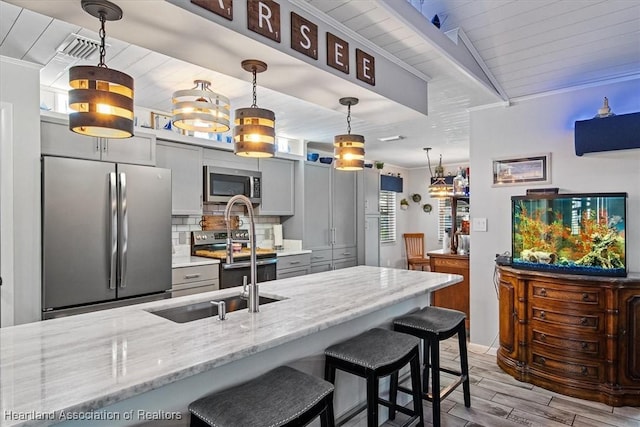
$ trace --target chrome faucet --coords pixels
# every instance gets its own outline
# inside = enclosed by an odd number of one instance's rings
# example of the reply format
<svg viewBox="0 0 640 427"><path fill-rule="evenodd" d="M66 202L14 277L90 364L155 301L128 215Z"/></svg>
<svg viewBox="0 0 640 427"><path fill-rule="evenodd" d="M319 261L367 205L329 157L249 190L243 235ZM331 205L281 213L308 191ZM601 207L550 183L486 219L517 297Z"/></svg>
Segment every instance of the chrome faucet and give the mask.
<svg viewBox="0 0 640 427"><path fill-rule="evenodd" d="M259 312L259 299L257 279L255 230L254 215L253 208L250 199L243 195L235 195L228 202L225 209L224 216L226 225L227 237L227 254L228 262L233 262L233 250L232 246L234 242L231 237L230 216L233 206L238 202L244 204L247 208L250 223L249 232L250 260L250 269L251 281L248 286L248 308L250 313Z"/></svg>

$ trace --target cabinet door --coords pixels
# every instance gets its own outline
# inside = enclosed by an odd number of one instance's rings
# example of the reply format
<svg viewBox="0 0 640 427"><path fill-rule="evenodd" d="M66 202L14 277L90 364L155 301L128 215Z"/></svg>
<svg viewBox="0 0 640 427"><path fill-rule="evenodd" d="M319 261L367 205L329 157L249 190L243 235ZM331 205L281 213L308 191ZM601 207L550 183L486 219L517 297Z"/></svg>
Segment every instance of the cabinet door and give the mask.
<svg viewBox="0 0 640 427"><path fill-rule="evenodd" d="M156 139L154 134L137 133L130 138L120 139L101 139L102 154L101 155L102 160L120 163L136 164L143 165L155 166L156 162Z"/></svg>
<svg viewBox="0 0 640 427"><path fill-rule="evenodd" d="M304 167L304 233L303 244L305 249L318 250L322 250L331 249L331 200L330 196L331 188L331 173L332 169L323 165L318 165L307 163Z"/></svg>
<svg viewBox="0 0 640 427"><path fill-rule="evenodd" d="M172 170L172 215L202 215L203 170L202 165L202 148L183 144L177 144L159 140L157 146L157 166L167 168Z"/></svg>
<svg viewBox="0 0 640 427"><path fill-rule="evenodd" d="M631 289L621 290L619 299L620 311L620 315L618 336L620 337L619 344L619 352L621 364L620 373L620 383L624 385L640 387L640 291L637 289Z"/></svg>
<svg viewBox="0 0 640 427"><path fill-rule="evenodd" d="M332 208L332 221L334 245L335 248L340 248L357 245L356 212L356 174L349 171L332 170L333 174L333 188L331 204Z"/></svg>
<svg viewBox="0 0 640 427"><path fill-rule="evenodd" d="M364 220L364 229L365 251L364 264L370 266L380 266L380 252L379 223L380 221L379 216L366 216Z"/></svg>
<svg viewBox="0 0 640 427"><path fill-rule="evenodd" d="M95 160L99 160L101 155L100 142L98 138L86 136L70 131L67 123L46 121L41 121L41 154Z"/></svg>
<svg viewBox="0 0 640 427"><path fill-rule="evenodd" d="M258 210L260 215L294 215L294 165L292 161L272 158L266 159L259 159L259 169L262 173L262 200Z"/></svg>
<svg viewBox="0 0 640 427"><path fill-rule="evenodd" d="M517 320L516 305L516 292L515 288L511 282L504 280L499 280L499 338L500 350L505 352L511 358L517 359L518 355L517 347L516 324Z"/></svg>
<svg viewBox="0 0 640 427"><path fill-rule="evenodd" d="M380 179L380 174L378 169L369 169L365 168L364 171L364 211L365 215L376 215L380 213L379 207Z"/></svg>
<svg viewBox="0 0 640 427"><path fill-rule="evenodd" d="M212 149L204 149L203 154L203 164L206 165L228 168L235 168L245 170L258 171L258 159L256 158L244 157L235 155L232 151L227 151Z"/></svg>

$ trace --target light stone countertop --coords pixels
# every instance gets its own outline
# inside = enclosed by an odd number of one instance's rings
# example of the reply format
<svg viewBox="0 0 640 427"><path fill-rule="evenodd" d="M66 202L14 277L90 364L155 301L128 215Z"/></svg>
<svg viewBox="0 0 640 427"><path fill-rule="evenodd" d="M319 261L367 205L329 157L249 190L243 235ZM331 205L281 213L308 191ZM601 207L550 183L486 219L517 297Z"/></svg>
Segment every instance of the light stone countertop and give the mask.
<svg viewBox="0 0 640 427"><path fill-rule="evenodd" d="M58 421L23 421L9 418L6 414L46 414L97 409L315 333L459 282L463 277L456 275L364 266L350 268L267 282L260 284L260 295L282 297L287 299L259 307L261 312L252 314L244 310L229 313L225 322L215 317L178 324L152 314L146 310L172 307L237 295L238 289L229 289L38 322L0 329L0 395L2 411L0 425L48 425Z"/></svg>
<svg viewBox="0 0 640 427"><path fill-rule="evenodd" d="M278 257L293 256L293 255L308 254L312 253L312 250L306 250L302 249L300 250L286 250L278 251L276 252Z"/></svg>
<svg viewBox="0 0 640 427"><path fill-rule="evenodd" d="M188 267L205 265L214 264L219 264L221 260L210 258L193 256L187 255L189 256L172 256L172 268Z"/></svg>

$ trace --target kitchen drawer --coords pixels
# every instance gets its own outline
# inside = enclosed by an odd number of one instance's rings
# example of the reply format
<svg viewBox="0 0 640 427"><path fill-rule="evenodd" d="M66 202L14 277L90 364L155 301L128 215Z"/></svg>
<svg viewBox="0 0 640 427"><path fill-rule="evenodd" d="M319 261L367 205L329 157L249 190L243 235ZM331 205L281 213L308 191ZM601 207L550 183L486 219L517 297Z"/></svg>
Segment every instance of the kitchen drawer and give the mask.
<svg viewBox="0 0 640 427"><path fill-rule="evenodd" d="M549 352L572 357L582 357L592 359L604 359L604 353L605 345L604 338L597 334L589 334L582 337L577 334L568 335L572 337L567 339L567 334L558 328L549 328L552 332L532 328L532 347L534 352L539 349Z"/></svg>
<svg viewBox="0 0 640 427"><path fill-rule="evenodd" d="M302 254L278 257L278 261L277 265L278 271L290 268L297 268L303 266L308 266L311 262L311 252L306 254Z"/></svg>
<svg viewBox="0 0 640 427"><path fill-rule="evenodd" d="M333 260L338 260L346 258L355 258L357 255L357 251L356 246L350 246L345 248L337 249L338 248L334 249L333 248L332 255Z"/></svg>
<svg viewBox="0 0 640 427"><path fill-rule="evenodd" d="M292 268L283 270L278 269L277 274L277 279L282 279L301 276L309 274L310 270L310 266L305 266L307 267Z"/></svg>
<svg viewBox="0 0 640 427"><path fill-rule="evenodd" d="M212 281L204 281L192 282L180 284L174 284L170 290L172 298L175 298L205 292L215 291L220 289L219 285L219 281L220 280L216 279Z"/></svg>
<svg viewBox="0 0 640 427"><path fill-rule="evenodd" d="M344 258L346 259L334 260L333 267L333 269L336 270L344 268L353 267L357 265L357 258Z"/></svg>
<svg viewBox="0 0 640 427"><path fill-rule="evenodd" d="M548 325L547 327L572 327L574 331L595 332L603 332L604 326L603 317L603 313L577 313L553 311L545 308L532 307L531 316L531 324L535 326L535 322L541 322Z"/></svg>
<svg viewBox="0 0 640 427"><path fill-rule="evenodd" d="M218 279L219 268L219 264L211 264L205 265L172 268L172 285L202 281L212 281Z"/></svg>
<svg viewBox="0 0 640 427"><path fill-rule="evenodd" d="M531 350L532 359L531 362L532 369L537 368L547 373L557 375L563 378L569 378L592 383L596 383L604 381L605 368L604 363L599 363L596 361L583 361L572 359L552 356L548 354Z"/></svg>
<svg viewBox="0 0 640 427"><path fill-rule="evenodd" d="M433 271L445 271L443 270L437 270L440 269L469 269L469 259L458 259L446 258L434 257L433 261L433 265L437 268Z"/></svg>
<svg viewBox="0 0 640 427"><path fill-rule="evenodd" d="M576 287L568 285L556 285L545 282L531 281L530 284L531 300L534 305L541 307L549 307L553 306L566 307L573 307L577 309L602 309L604 306L604 293L599 289L593 289L582 287Z"/></svg>
<svg viewBox="0 0 640 427"><path fill-rule="evenodd" d="M310 272L313 273L323 272L330 271L332 266L330 262L323 262L321 263L312 263L310 268Z"/></svg>
<svg viewBox="0 0 640 427"><path fill-rule="evenodd" d="M332 250L320 250L318 251L313 251L311 254L311 262L312 264L319 263L331 263L332 259Z"/></svg>

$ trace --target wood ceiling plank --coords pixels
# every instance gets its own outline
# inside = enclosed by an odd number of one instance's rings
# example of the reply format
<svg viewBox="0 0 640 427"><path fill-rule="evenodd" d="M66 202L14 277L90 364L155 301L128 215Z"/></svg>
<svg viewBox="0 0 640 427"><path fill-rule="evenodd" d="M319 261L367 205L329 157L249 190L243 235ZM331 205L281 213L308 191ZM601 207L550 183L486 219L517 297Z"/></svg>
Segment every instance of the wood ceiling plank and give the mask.
<svg viewBox="0 0 640 427"><path fill-rule="evenodd" d="M19 15L22 9L20 7L4 2L0 2L0 45L1 47L5 39L12 27L15 21Z"/></svg>
<svg viewBox="0 0 640 427"><path fill-rule="evenodd" d="M22 9L0 47L0 55L23 59L26 54L53 20L53 18L25 9Z"/></svg>

